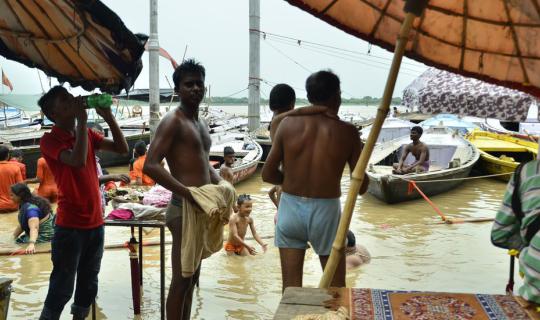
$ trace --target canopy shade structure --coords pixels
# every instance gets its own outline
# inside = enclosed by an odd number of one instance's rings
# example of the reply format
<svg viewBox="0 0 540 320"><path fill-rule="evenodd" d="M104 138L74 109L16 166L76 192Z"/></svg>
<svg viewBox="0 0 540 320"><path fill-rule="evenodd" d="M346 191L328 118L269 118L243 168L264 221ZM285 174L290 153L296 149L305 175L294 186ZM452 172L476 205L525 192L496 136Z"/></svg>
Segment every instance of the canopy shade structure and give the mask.
<svg viewBox="0 0 540 320"><path fill-rule="evenodd" d="M79 86L89 91L99 88L102 92L118 93L123 89L130 89L142 69L141 57L144 51L144 45L147 39L146 35L135 35L127 28L118 16L100 1L78 0L56 0L20 1L0 0L0 54L8 59L20 62L29 67L35 67L44 71L47 75L55 77L61 82L69 82L72 87Z"/></svg>
<svg viewBox="0 0 540 320"><path fill-rule="evenodd" d="M430 0L421 16L414 22L405 51L405 56L435 67L523 91L540 98L540 0ZM346 32L389 50L393 51L400 28L405 16L403 0L286 0L286 1L339 28Z"/></svg>
<svg viewBox="0 0 540 320"><path fill-rule="evenodd" d="M466 77L445 71L430 68L404 89L402 103L409 108L418 110L423 113L448 113L486 118L493 118L501 120L521 122L526 120L530 106L538 100L530 95L519 91L496 85L491 84L475 79Z"/></svg>

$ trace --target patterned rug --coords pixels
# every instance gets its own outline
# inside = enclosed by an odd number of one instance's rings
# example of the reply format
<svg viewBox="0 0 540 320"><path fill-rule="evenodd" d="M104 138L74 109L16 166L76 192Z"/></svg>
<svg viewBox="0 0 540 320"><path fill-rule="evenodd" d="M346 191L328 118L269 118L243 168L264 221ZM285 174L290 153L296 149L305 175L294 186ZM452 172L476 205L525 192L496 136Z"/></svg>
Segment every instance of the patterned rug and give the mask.
<svg viewBox="0 0 540 320"><path fill-rule="evenodd" d="M536 319L531 317L516 301L512 296L501 295L468 294L446 293L416 292L393 291L372 289L349 289L345 295L341 296L339 304L349 305L351 319L358 320L476 320L501 320L505 319L514 320Z"/></svg>

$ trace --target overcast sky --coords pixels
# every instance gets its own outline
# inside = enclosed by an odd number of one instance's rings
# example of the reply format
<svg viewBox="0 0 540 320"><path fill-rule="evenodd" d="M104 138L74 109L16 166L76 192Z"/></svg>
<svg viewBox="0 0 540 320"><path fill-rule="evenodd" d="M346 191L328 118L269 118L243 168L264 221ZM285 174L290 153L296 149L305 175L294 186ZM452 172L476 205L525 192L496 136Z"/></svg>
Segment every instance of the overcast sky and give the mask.
<svg viewBox="0 0 540 320"><path fill-rule="evenodd" d="M261 39L261 77L270 83L261 85L261 95L266 98L271 88L270 84L280 82L288 83L295 88L299 97L305 97L304 82L310 72L330 68L341 77L343 97L381 96L392 56L388 51L373 45L368 56L369 44L348 34L281 0L261 0L261 30L266 32L343 49L349 51L335 50L307 43L298 46L294 40L270 36L265 40ZM187 44L187 57L192 57L203 63L207 71L206 83L211 86L212 96L227 96L247 88L248 78L249 35L248 28L248 0L225 1L221 0L201 0L193 1L159 0L159 45L165 49L180 63ZM105 0L104 2L121 17L126 25L134 32L149 33L149 0ZM36 70L1 57L0 64L14 86L14 93L40 93L41 89ZM405 58L393 96L400 96L403 89L427 67ZM165 76L171 79L173 70L169 61L160 58L160 87L169 88ZM148 53L143 56L144 68L135 84L136 88L148 88ZM247 90L234 96L247 96ZM46 90L49 84L44 81ZM83 90L73 90L78 93Z"/></svg>

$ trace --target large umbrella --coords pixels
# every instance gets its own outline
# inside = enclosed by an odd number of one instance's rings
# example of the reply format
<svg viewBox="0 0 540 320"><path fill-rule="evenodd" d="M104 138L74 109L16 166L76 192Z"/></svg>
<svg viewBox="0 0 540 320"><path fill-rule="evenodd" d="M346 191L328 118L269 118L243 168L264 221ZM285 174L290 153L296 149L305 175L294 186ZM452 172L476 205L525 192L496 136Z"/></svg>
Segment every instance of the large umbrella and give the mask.
<svg viewBox="0 0 540 320"><path fill-rule="evenodd" d="M448 113L520 122L525 121L529 108L537 99L530 95L517 90L487 83L476 79L463 76L442 70L430 68L413 81L410 85L405 88L402 101L404 105L412 109L416 108L423 113Z"/></svg>
<svg viewBox="0 0 540 320"><path fill-rule="evenodd" d="M73 86L80 86L89 91L98 88L105 92L117 93L132 86L142 68L141 58L147 37L142 35L135 35L126 27L118 16L100 1L94 0L64 0L18 1L0 0L0 55L12 60L20 62L30 67L36 67L44 71L47 75L55 77L61 82L68 82Z"/></svg>
<svg viewBox="0 0 540 320"><path fill-rule="evenodd" d="M409 0L405 1L405 10L402 10L404 1L398 0L286 0L286 1L351 34L381 46L389 50L394 50L394 57L385 88L383 98L370 134L357 164L352 174L352 180L331 254L320 283L320 287L329 287L340 259L344 252L345 237L351 220L352 213L360 187L365 177L365 171L382 124L388 112L392 94L403 55L433 66L521 90L540 97L540 7L538 0L430 0Z"/></svg>

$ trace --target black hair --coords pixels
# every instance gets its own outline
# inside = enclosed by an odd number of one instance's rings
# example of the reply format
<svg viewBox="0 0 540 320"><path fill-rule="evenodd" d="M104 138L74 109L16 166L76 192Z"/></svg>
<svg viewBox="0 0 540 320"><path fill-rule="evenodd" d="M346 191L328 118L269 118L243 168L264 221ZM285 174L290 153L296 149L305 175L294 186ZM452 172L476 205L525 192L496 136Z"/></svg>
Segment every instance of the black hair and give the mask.
<svg viewBox="0 0 540 320"><path fill-rule="evenodd" d="M44 215L51 213L51 208L50 204L48 200L39 196L33 195L27 185L23 183L15 183L10 188L12 193L19 197L22 203L30 203L36 205L41 211Z"/></svg>
<svg viewBox="0 0 540 320"><path fill-rule="evenodd" d="M418 126L415 126L411 128L411 132L414 131L418 133L420 135L424 134L423 133L423 131L422 127Z"/></svg>
<svg viewBox="0 0 540 320"><path fill-rule="evenodd" d="M243 203L247 201L251 201L251 196L248 194L240 194L242 195L238 196L237 203L238 206L242 205Z"/></svg>
<svg viewBox="0 0 540 320"><path fill-rule="evenodd" d="M4 145L0 145L0 161L3 161L8 160L9 154L9 148Z"/></svg>
<svg viewBox="0 0 540 320"><path fill-rule="evenodd" d="M230 155L236 154L235 153L235 152L233 148L229 146L225 146L227 147L224 147L224 151L223 151L225 156Z"/></svg>
<svg viewBox="0 0 540 320"><path fill-rule="evenodd" d="M347 247L355 247L356 245L356 241L354 233L352 231L348 230L347 235Z"/></svg>
<svg viewBox="0 0 540 320"><path fill-rule="evenodd" d="M186 60L180 65L176 68L173 74L173 81L175 89L176 91L178 88L183 76L187 73L200 73L204 78L205 76L205 70L204 66L195 60L193 59L190 59Z"/></svg>
<svg viewBox="0 0 540 320"><path fill-rule="evenodd" d="M314 104L328 101L332 98L337 94L339 94L340 88L340 81L337 75L336 75L331 71L327 70L323 70L312 74L307 78L306 83L306 87L307 95L309 102Z"/></svg>
<svg viewBox="0 0 540 320"><path fill-rule="evenodd" d="M134 146L134 149L138 156L142 156L146 154L146 143L142 140L140 140L136 142Z"/></svg>
<svg viewBox="0 0 540 320"><path fill-rule="evenodd" d="M269 107L271 111L284 110L288 110L293 107L296 100L296 95L294 90L291 86L281 83L274 86L270 92L269 99Z"/></svg>
<svg viewBox="0 0 540 320"><path fill-rule="evenodd" d="M12 149L10 152L10 158L22 158L23 156L23 152L19 149Z"/></svg>
<svg viewBox="0 0 540 320"><path fill-rule="evenodd" d="M99 123L93 122L89 123L87 123L87 128L92 129L96 129L101 132L104 132L104 130L102 126Z"/></svg>
<svg viewBox="0 0 540 320"><path fill-rule="evenodd" d="M47 118L53 122L56 122L54 121L56 120L51 117L52 110L54 106L57 96L62 93L68 93L67 89L59 85L52 87L47 93L46 93L38 100L38 104L41 109L43 113Z"/></svg>

